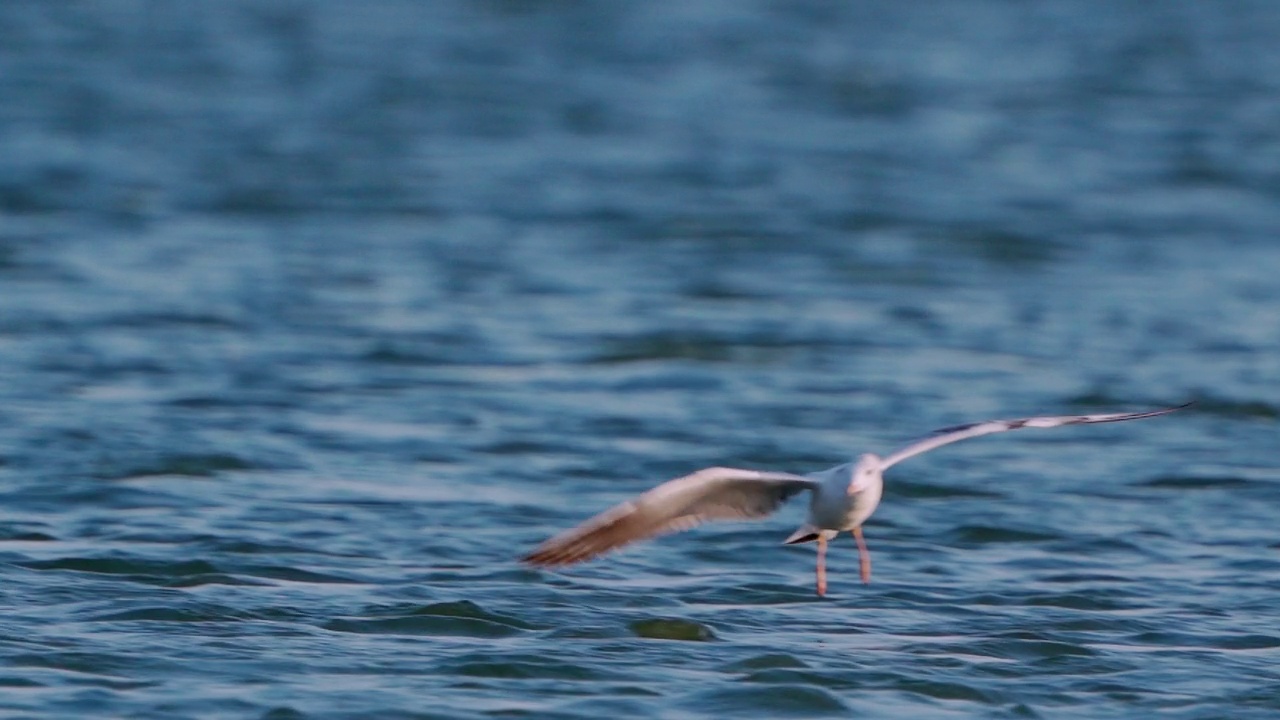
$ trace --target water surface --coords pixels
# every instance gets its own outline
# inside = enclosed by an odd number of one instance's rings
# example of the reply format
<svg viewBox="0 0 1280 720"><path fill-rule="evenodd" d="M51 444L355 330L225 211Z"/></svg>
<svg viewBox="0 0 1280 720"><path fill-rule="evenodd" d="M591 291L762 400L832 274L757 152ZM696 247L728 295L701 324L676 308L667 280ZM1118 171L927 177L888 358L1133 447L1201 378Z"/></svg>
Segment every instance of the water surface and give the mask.
<svg viewBox="0 0 1280 720"><path fill-rule="evenodd" d="M1272 717L1280 708L1276 429L1280 406L1279 50L1280 12L1262 1L1217 5L939 3L867 10L823 3L380 3L233 3L181 11L139 2L0 6L0 546L0 709L14 717L260 718L709 717ZM515 563L537 541L658 482L711 464L812 472L951 423L1027 414L1141 409L1192 400L1194 409L1146 422L1000 435L946 448L895 467L867 535L876 565L873 584L859 584L851 537L833 547L831 595L813 595L813 548L779 545L803 516L799 503L764 523L714 525L555 574Z"/></svg>

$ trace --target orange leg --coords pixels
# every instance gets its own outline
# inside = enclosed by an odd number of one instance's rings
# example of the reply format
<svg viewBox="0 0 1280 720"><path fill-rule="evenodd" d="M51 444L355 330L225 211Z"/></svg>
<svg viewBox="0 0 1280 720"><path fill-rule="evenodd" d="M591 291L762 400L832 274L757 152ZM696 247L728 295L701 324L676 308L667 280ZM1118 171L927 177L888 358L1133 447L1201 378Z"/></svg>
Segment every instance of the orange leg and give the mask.
<svg viewBox="0 0 1280 720"><path fill-rule="evenodd" d="M869 552L865 543L860 526L852 531L858 546L860 563L860 572L861 578L864 583L869 583L871 575L871 564Z"/></svg>
<svg viewBox="0 0 1280 720"><path fill-rule="evenodd" d="M817 592L818 596L824 596L826 592L826 580L825 557L827 542L826 536L820 535L817 541Z"/></svg>

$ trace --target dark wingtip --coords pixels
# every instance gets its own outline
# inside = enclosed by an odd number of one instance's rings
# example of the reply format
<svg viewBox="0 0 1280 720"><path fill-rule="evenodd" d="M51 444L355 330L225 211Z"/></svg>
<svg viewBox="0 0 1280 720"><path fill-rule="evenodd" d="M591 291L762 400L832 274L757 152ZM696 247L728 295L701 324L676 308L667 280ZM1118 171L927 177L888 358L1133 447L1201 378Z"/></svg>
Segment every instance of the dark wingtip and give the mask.
<svg viewBox="0 0 1280 720"><path fill-rule="evenodd" d="M785 545L791 545L812 542L818 539L819 535L816 531L805 535L793 536L782 542Z"/></svg>
<svg viewBox="0 0 1280 720"><path fill-rule="evenodd" d="M1195 399L1181 404L1164 408L1159 410L1151 411L1150 415L1155 416L1167 414L1188 408L1196 404Z"/></svg>

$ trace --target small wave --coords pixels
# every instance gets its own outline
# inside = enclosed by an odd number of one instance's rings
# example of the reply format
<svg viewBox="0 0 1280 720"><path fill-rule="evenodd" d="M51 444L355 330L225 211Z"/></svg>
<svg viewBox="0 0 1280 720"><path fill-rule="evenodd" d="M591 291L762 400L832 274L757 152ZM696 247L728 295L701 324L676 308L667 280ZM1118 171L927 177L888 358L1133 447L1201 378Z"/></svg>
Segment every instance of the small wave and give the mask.
<svg viewBox="0 0 1280 720"><path fill-rule="evenodd" d="M518 654L486 654L464 656L443 664L442 671L449 674L472 677L510 679L538 679L592 681L616 679L612 674L606 673L597 668L584 664L574 663L538 655Z"/></svg>
<svg viewBox="0 0 1280 720"><path fill-rule="evenodd" d="M715 633L710 627L699 622L678 618L652 618L631 622L629 627L636 636L651 639L703 642L717 640Z"/></svg>
<svg viewBox="0 0 1280 720"><path fill-rule="evenodd" d="M907 481L896 478L891 484L886 484L886 491L896 496L913 499L942 499L965 498L995 499L1005 497L1001 493L976 489L969 487L936 485L927 483Z"/></svg>
<svg viewBox="0 0 1280 720"><path fill-rule="evenodd" d="M736 661L721 667L723 672L745 672L778 669L805 669L809 667L805 662L791 654L783 653L767 653Z"/></svg>
<svg viewBox="0 0 1280 720"><path fill-rule="evenodd" d="M139 608L94 616L88 619L91 622L126 622L139 621L162 622L218 622L239 621L244 619L244 615L225 607L219 606L205 605L191 608L158 606Z"/></svg>
<svg viewBox="0 0 1280 720"><path fill-rule="evenodd" d="M1236 489L1250 486L1250 482L1241 477L1225 476L1205 477L1166 475L1135 484L1139 487L1143 487L1176 490L1203 490Z"/></svg>
<svg viewBox="0 0 1280 720"><path fill-rule="evenodd" d="M848 717L849 709L836 695L825 689L808 685L780 684L768 684L727 688L698 693L687 699L684 704L691 709L710 717L736 716L759 717L810 717L829 716Z"/></svg>
<svg viewBox="0 0 1280 720"><path fill-rule="evenodd" d="M206 561L200 560L176 561L150 560L137 558L115 557L92 558L78 557L68 557L49 560L31 561L21 564L25 567L35 570L67 570L90 573L130 576L135 579L153 584L165 584L171 578L218 573L218 568Z"/></svg>
<svg viewBox="0 0 1280 720"><path fill-rule="evenodd" d="M957 543L982 544L1015 543L1024 543L1043 542L1061 539L1060 535L1018 529L987 526L965 525L955 529L950 533L955 539Z"/></svg>
<svg viewBox="0 0 1280 720"><path fill-rule="evenodd" d="M140 465L105 469L97 473L102 479L119 480L163 476L174 476L207 478L229 471L240 471L258 469L256 465L232 454L212 453L210 454L177 454L165 456L152 463Z"/></svg>
<svg viewBox="0 0 1280 720"><path fill-rule="evenodd" d="M323 625L326 629L341 632L372 634L409 634L498 638L512 636L534 629L532 625L512 616L494 613L469 600L462 600L405 608L391 608L378 610L366 617L335 619Z"/></svg>

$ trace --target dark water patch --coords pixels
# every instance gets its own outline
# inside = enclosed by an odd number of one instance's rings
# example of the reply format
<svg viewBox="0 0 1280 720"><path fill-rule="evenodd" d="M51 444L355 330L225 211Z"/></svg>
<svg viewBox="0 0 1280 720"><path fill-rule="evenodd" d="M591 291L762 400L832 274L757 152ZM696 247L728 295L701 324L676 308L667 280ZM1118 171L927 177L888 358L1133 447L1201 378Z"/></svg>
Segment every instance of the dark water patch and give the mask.
<svg viewBox="0 0 1280 720"><path fill-rule="evenodd" d="M948 535L953 538L956 544L971 544L976 545L1014 543L1035 543L1063 539L1058 535L1020 529L974 525L964 525L950 531Z"/></svg>
<svg viewBox="0 0 1280 720"><path fill-rule="evenodd" d="M985 595L974 595L957 598L948 592L933 590L928 588L895 587L878 590L877 597L884 601L891 602L895 605L909 608L916 607L926 607L948 606L951 613L962 614L970 611L967 606L975 603L975 599L990 597Z"/></svg>
<svg viewBox="0 0 1280 720"><path fill-rule="evenodd" d="M1127 637L1128 643L1179 650L1193 648L1199 650L1236 651L1268 650L1280 647L1280 637L1258 633L1204 634L1187 631L1182 632L1164 629L1133 633Z"/></svg>
<svg viewBox="0 0 1280 720"><path fill-rule="evenodd" d="M12 246L8 244L7 239L0 239L5 241L0 246L0 272L6 272L19 269L22 265L19 260L19 255L16 249Z"/></svg>
<svg viewBox="0 0 1280 720"><path fill-rule="evenodd" d="M1120 537L1101 534L1100 535L1083 537L1073 536L1059 537L1057 541L1049 546L1057 556L1038 560L1032 559L1028 561L1028 567L1032 567L1038 562L1040 567L1050 570L1063 570L1062 566L1071 556L1104 555L1119 553L1131 553L1145 556L1149 550L1139 543ZM1156 534L1152 537L1168 537Z"/></svg>
<svg viewBox="0 0 1280 720"><path fill-rule="evenodd" d="M283 623L302 623L314 620L316 616L309 611L295 606L277 606L273 607L263 607L255 608L252 612L253 617L265 620Z"/></svg>
<svg viewBox="0 0 1280 720"><path fill-rule="evenodd" d="M45 684L31 679L19 677L5 676L0 676L0 687L7 688L24 689L47 687Z"/></svg>
<svg viewBox="0 0 1280 720"><path fill-rule="evenodd" d="M1195 405L1188 409L1192 411L1226 418L1243 419L1274 420L1280 417L1280 408L1276 404L1258 400L1238 400L1219 397L1203 393L1197 393L1194 397Z"/></svg>
<svg viewBox="0 0 1280 720"><path fill-rule="evenodd" d="M87 558L83 557L70 557L51 560L30 561L19 564L33 570L63 570L117 576L136 582L159 585L167 585L175 579L219 573L219 569L209 562L200 560L170 561L120 557Z"/></svg>
<svg viewBox="0 0 1280 720"><path fill-rule="evenodd" d="M720 670L724 672L747 672L777 669L808 669L809 665L802 660L792 655L784 653L767 653L735 661L722 666Z"/></svg>
<svg viewBox="0 0 1280 720"><path fill-rule="evenodd" d="M253 408L275 410L293 409L300 405L297 401L284 396L266 393L232 392L218 396L193 394L179 397L166 401L165 405L175 408L194 411L228 409Z"/></svg>
<svg viewBox="0 0 1280 720"><path fill-rule="evenodd" d="M209 573L180 577L167 584L167 587L181 588L196 587L207 585L219 585L261 587L271 585L267 583L259 582L223 573Z"/></svg>
<svg viewBox="0 0 1280 720"><path fill-rule="evenodd" d="M906 692L944 701L959 701L989 704L996 704L1000 699L971 685L933 680L901 679L894 684L895 688Z"/></svg>
<svg viewBox="0 0 1280 720"><path fill-rule="evenodd" d="M926 307L915 305L895 305L885 311L886 318L892 322L911 325L935 335L942 333L945 327L934 313Z"/></svg>
<svg viewBox="0 0 1280 720"><path fill-rule="evenodd" d="M468 554L464 551L460 551L456 554L463 560L456 564L441 562L434 563L441 569L414 575L414 581L427 584L472 583L482 579L486 581L527 583L532 581L545 579L547 585L559 587L582 587L573 580L555 576L547 577L542 570L523 567L509 567L492 570L490 569L478 570L464 561ZM515 558L503 558L510 561Z"/></svg>
<svg viewBox="0 0 1280 720"><path fill-rule="evenodd" d="M1280 695L1274 683L1268 683L1257 687L1244 688L1234 693L1207 698L1206 702L1214 706L1222 707L1229 706L1237 706L1250 709L1257 708L1270 712L1259 717L1267 718L1275 716L1276 712L1280 710ZM1239 713L1235 717L1248 717L1243 713Z"/></svg>
<svg viewBox="0 0 1280 720"><path fill-rule="evenodd" d="M1163 407L1169 407L1186 401L1180 400L1176 402L1165 402L1119 396L1100 389L1096 389L1085 393L1068 398L1066 402L1069 405L1089 410L1108 409L1112 412L1117 412L1116 408Z"/></svg>
<svg viewBox="0 0 1280 720"><path fill-rule="evenodd" d="M462 464L468 456L470 450L457 447L433 447L429 448L418 448L413 453L412 460L425 466L454 465Z"/></svg>
<svg viewBox="0 0 1280 720"><path fill-rule="evenodd" d="M88 618L88 622L130 622L137 621L179 623L224 622L237 622L245 619L244 614L226 607L209 605L200 605L191 607L172 607L160 606L134 609L118 612L101 614Z"/></svg>
<svg viewBox="0 0 1280 720"><path fill-rule="evenodd" d="M593 431L605 437L652 437L654 432L669 432L671 428L666 428L657 423L647 422L642 418L627 416L620 416L596 414L583 423L582 430L587 431Z"/></svg>
<svg viewBox="0 0 1280 720"><path fill-rule="evenodd" d="M1152 621L1137 619L1130 613L1111 613L1104 612L1085 615L1074 615L1053 620L1049 626L1055 631L1065 633L1079 632L1084 633L1102 633L1119 636L1126 633L1132 633L1151 628L1156 624Z"/></svg>
<svg viewBox="0 0 1280 720"><path fill-rule="evenodd" d="M141 312L135 313L116 314L96 319L95 323L105 327L145 330L149 329L188 328L204 331L213 330L243 330L247 327L236 320L219 315L195 313L191 314L159 312Z"/></svg>
<svg viewBox="0 0 1280 720"><path fill-rule="evenodd" d="M850 710L835 694L822 688L805 685L749 685L711 690L697 693L682 700L680 704L695 712L712 717L848 717Z"/></svg>
<svg viewBox="0 0 1280 720"><path fill-rule="evenodd" d="M837 690L849 690L858 687L858 683L850 679L847 675L839 673L826 673L818 670L793 668L767 668L749 672L738 679L739 682L790 686L807 686L831 688Z"/></svg>
<svg viewBox="0 0 1280 720"><path fill-rule="evenodd" d="M651 639L703 642L717 640L715 633L710 627L698 622L680 618L652 618L634 621L628 626L636 636Z"/></svg>
<svg viewBox="0 0 1280 720"><path fill-rule="evenodd" d="M1143 487L1176 490L1198 490L1237 489L1250 487L1251 483L1244 478L1229 476L1191 476L1165 475L1134 484L1135 487Z"/></svg>
<svg viewBox="0 0 1280 720"><path fill-rule="evenodd" d="M212 538L200 544L212 552L252 555L273 555L273 556L294 554L307 555L333 555L316 548L298 544L282 543L276 542L266 543L240 539L228 538Z"/></svg>
<svg viewBox="0 0 1280 720"><path fill-rule="evenodd" d="M1229 650L1255 650L1274 649L1280 647L1280 637L1255 633L1236 634L1212 636L1206 639L1206 644L1211 647Z"/></svg>
<svg viewBox="0 0 1280 720"><path fill-rule="evenodd" d="M254 576L300 583L331 584L360 584L365 581L354 578L333 573L324 573L287 566L272 566L247 565L236 567L241 573Z"/></svg>
<svg viewBox="0 0 1280 720"><path fill-rule="evenodd" d="M783 584L760 582L748 582L741 585L727 586L719 586L695 590L684 597L687 602L695 604L722 605L748 605L753 606L784 605L817 602L821 601L809 586L796 586ZM721 558L728 562L733 558Z"/></svg>
<svg viewBox="0 0 1280 720"><path fill-rule="evenodd" d="M830 467L840 460L841 454L822 454L798 452L791 448L778 446L774 443L751 439L743 447L726 447L726 454L733 466L764 470L779 470L795 472L809 468L821 468ZM683 442L696 443L701 442L695 437L682 437L671 435L662 438ZM820 427L825 430L831 425L821 422ZM690 471L686 465L685 472Z"/></svg>
<svg viewBox="0 0 1280 720"><path fill-rule="evenodd" d="M614 686L606 691L614 695L641 695L637 700L621 697L603 697L565 703L560 709L564 713L563 717L584 720L599 718L641 718L653 716L655 698L662 697L659 693L633 686ZM557 713L545 717L558 717Z"/></svg>
<svg viewBox="0 0 1280 720"><path fill-rule="evenodd" d="M112 540L120 542L144 544L165 545L191 545L206 542L212 536L201 533L193 533L178 529L166 529L157 530L142 529L113 533Z"/></svg>
<svg viewBox="0 0 1280 720"><path fill-rule="evenodd" d="M305 713L295 709L296 708L282 706L269 709L259 716L259 720L306 720L309 716Z"/></svg>
<svg viewBox="0 0 1280 720"><path fill-rule="evenodd" d="M344 633L406 635L447 636L483 638L504 638L521 634L521 630L505 624L470 618L448 618L433 616L405 616L398 617L371 619L335 619L321 625L324 629Z"/></svg>
<svg viewBox="0 0 1280 720"><path fill-rule="evenodd" d="M36 530L26 530L15 527L0 527L0 542L9 541L44 542L56 541L58 538L50 534Z"/></svg>
<svg viewBox="0 0 1280 720"><path fill-rule="evenodd" d="M1039 577L1038 582L1072 584L1119 583L1131 583L1136 581L1133 577L1100 573L1076 572L1067 572Z"/></svg>
<svg viewBox="0 0 1280 720"><path fill-rule="evenodd" d="M718 575L742 566L742 548L754 548L764 557L786 558L799 556L809 548L785 547L780 542L790 533L783 532L762 533L763 528L757 525L747 525L740 531L726 530L724 526L695 529L690 537L696 540L683 550L692 559L720 569Z"/></svg>
<svg viewBox="0 0 1280 720"><path fill-rule="evenodd" d="M562 454L567 450L564 444L551 441L510 440L495 443L475 448L476 452L488 455L512 455L517 456L532 455Z"/></svg>
<svg viewBox="0 0 1280 720"><path fill-rule="evenodd" d="M620 631L616 626L587 625L559 628L546 634L548 639L617 639L631 636Z"/></svg>
<svg viewBox="0 0 1280 720"><path fill-rule="evenodd" d="M937 485L894 478L893 483L886 483L886 494L907 499L944 499L967 498L998 499L1006 496L1001 493L974 489L970 487Z"/></svg>
<svg viewBox="0 0 1280 720"><path fill-rule="evenodd" d="M1095 681L1081 685L1090 693L1104 696L1108 698L1127 703L1133 703L1157 695L1146 688L1128 686L1119 682Z"/></svg>
<svg viewBox="0 0 1280 720"><path fill-rule="evenodd" d="M699 368L694 368L686 364L663 363L658 371L648 373L631 375L612 382L609 389L620 394L655 393L666 391L683 391L688 392L711 391L723 386L724 380ZM672 439L679 439L679 431L673 431Z"/></svg>
<svg viewBox="0 0 1280 720"><path fill-rule="evenodd" d="M369 634L410 634L477 637L509 637L534 629L535 627L515 617L491 612L470 600L464 600L417 606L400 606L374 609L368 617L333 620L323 626L330 630Z"/></svg>
<svg viewBox="0 0 1280 720"><path fill-rule="evenodd" d="M10 507L20 508L28 512L46 514L62 512L69 507L92 507L126 511L133 510L153 510L160 512L172 508L189 506L191 498L150 488L131 487L123 484L107 484L94 479L90 482L69 484L64 487L45 485L37 491L27 492L12 498Z"/></svg>
<svg viewBox="0 0 1280 720"><path fill-rule="evenodd" d="M587 363L609 365L659 361L684 360L705 363L726 363L730 362L759 363L776 362L801 350L799 345L789 340L755 337L727 338L718 336L661 332L627 338L619 338L603 342L599 350L587 358Z"/></svg>
<svg viewBox="0 0 1280 720"><path fill-rule="evenodd" d="M981 653L996 657L1025 660L1038 660L1097 656L1097 652L1083 645L1046 638L1037 633L1017 631L1011 632L996 633L992 640L976 644L985 650Z"/></svg>
<svg viewBox="0 0 1280 720"><path fill-rule="evenodd" d="M177 454L163 457L154 462L145 465L121 467L117 469L105 469L99 472L99 477L112 480L144 478L158 476L177 476L199 478L213 477L224 472L263 469L258 466L234 455L216 453L212 454Z"/></svg>
<svg viewBox="0 0 1280 720"><path fill-rule="evenodd" d="M1280 557L1274 558L1247 558L1238 560L1232 559L1224 561L1224 566L1230 570L1248 574L1255 573L1269 576L1280 570ZM1278 545L1270 545L1272 549Z"/></svg>
<svg viewBox="0 0 1280 720"><path fill-rule="evenodd" d="M726 301L761 300L769 296L756 290L746 289L712 279L699 278L685 284L679 291L683 296L699 300Z"/></svg>
<svg viewBox="0 0 1280 720"><path fill-rule="evenodd" d="M935 242L950 246L945 250L958 249L990 262L1015 268L1024 271L1032 267L1049 265L1058 259L1066 249L1062 244L1050 237L1025 234L995 226L975 226L966 228L947 227L942 229Z"/></svg>
<svg viewBox="0 0 1280 720"><path fill-rule="evenodd" d="M410 608L408 613L417 616L432 616L477 619L505 624L519 629L532 630L536 627L513 616L488 611L478 604L469 600L461 600L436 603Z"/></svg>
<svg viewBox="0 0 1280 720"><path fill-rule="evenodd" d="M372 364L411 368L418 367L457 366L496 363L505 365L510 361L496 354L496 350L485 343L482 338L465 335L443 335L437 337L425 338L411 344L382 342L375 345L360 356L359 361Z"/></svg>
<svg viewBox="0 0 1280 720"><path fill-rule="evenodd" d="M443 663L437 670L446 674L467 677L509 679L540 679L578 681L600 681L622 679L614 674L589 665L567 662L536 655L511 654L497 657L470 655Z"/></svg>
<svg viewBox="0 0 1280 720"><path fill-rule="evenodd" d="M68 671L90 675L126 677L145 668L158 669L156 662L143 658L130 655L90 652L68 651L46 651L46 652L11 655L7 660L7 664L16 667L34 667ZM154 683L138 683L139 687Z"/></svg>
<svg viewBox="0 0 1280 720"><path fill-rule="evenodd" d="M1094 611L1103 612L1130 609L1142 606L1130 592L1105 591L1096 589L1086 591L1062 593L1034 593L1022 598L1022 602L1028 606L1053 607L1073 610Z"/></svg>

